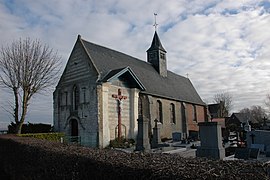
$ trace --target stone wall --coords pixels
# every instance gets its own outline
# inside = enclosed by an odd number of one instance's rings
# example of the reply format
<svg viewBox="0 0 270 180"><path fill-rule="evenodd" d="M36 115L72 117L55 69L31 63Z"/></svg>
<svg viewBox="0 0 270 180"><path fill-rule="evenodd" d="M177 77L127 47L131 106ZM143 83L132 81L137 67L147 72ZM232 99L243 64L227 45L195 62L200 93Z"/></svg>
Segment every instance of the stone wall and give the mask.
<svg viewBox="0 0 270 180"><path fill-rule="evenodd" d="M67 65L59 82L54 93L54 123L55 131L64 132L67 136L71 136L71 127L70 120L75 119L78 123L78 134L81 138L81 144L89 146L97 146L98 135L97 102L97 90L96 86L97 74L94 67L90 62L88 56L84 50L80 41L77 41L69 58ZM79 101L78 110L74 110L72 103L73 89L75 86L78 88L79 94Z"/></svg>
<svg viewBox="0 0 270 180"><path fill-rule="evenodd" d="M193 104L186 103L182 103L178 101L171 100L162 98L154 97L150 96L150 109L151 119L150 117L151 125L151 131L154 126L154 121L157 117L158 109L157 111L158 106L157 101L160 101L162 104L163 124L162 122L160 132L161 134L161 138L172 138L172 133L175 132L183 132L183 123L186 122L187 130L188 131L199 131L198 124L200 122L204 122L205 118L205 114L204 107L205 106L195 105L196 109L196 121L194 121ZM170 104L174 104L175 108L175 123L171 123L171 115ZM186 121L183 121L182 108L183 105L185 109L185 113Z"/></svg>
<svg viewBox="0 0 270 180"><path fill-rule="evenodd" d="M196 117L195 119L197 120L194 120L193 108L193 104L186 104L187 111L188 113L187 117L188 125L188 130L191 131L199 131L199 128L198 123L200 122L204 122L205 120L205 113L204 108L203 106L195 105L196 109Z"/></svg>
<svg viewBox="0 0 270 180"><path fill-rule="evenodd" d="M181 132L182 130L181 107L181 103L176 101L165 99L154 97L153 97L151 98L152 102L150 105L150 110L151 116L150 121L151 119L151 131L155 124L154 121L157 117L158 109L157 104L158 106L157 101L160 101L162 104L162 112L163 118L162 116L163 122L161 125L160 134L161 132L161 138L171 138L172 136L172 132ZM170 105L171 103L174 104L175 108L175 123L171 122L171 118Z"/></svg>

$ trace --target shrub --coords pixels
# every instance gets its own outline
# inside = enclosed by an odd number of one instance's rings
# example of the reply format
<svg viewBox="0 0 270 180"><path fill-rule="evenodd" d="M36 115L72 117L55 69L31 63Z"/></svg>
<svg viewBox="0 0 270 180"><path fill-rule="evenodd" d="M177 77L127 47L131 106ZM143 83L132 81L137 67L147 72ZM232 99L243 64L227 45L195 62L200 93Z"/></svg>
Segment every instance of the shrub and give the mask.
<svg viewBox="0 0 270 180"><path fill-rule="evenodd" d="M47 133L52 132L52 126L49 124L41 124L43 123L35 124L27 122L29 123L27 124L23 124L21 133L23 134L30 133ZM8 133L14 133L16 128L16 124L14 122L10 122L12 123L8 126Z"/></svg>
<svg viewBox="0 0 270 180"><path fill-rule="evenodd" d="M24 137L30 137L34 138L47 140L52 141L60 141L62 137L63 138L64 137L64 133L35 133L31 134L21 134L17 136Z"/></svg>
<svg viewBox="0 0 270 180"><path fill-rule="evenodd" d="M123 137L121 137L119 141L117 137L116 139L110 141L109 147L114 148L129 148L135 144L135 140L133 139L126 139Z"/></svg>

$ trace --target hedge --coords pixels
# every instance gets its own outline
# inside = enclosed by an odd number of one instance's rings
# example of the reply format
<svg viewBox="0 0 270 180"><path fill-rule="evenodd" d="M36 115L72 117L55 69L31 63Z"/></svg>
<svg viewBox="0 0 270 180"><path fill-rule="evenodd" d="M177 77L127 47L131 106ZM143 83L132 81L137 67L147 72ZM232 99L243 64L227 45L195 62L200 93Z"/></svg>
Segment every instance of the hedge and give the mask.
<svg viewBox="0 0 270 180"><path fill-rule="evenodd" d="M63 133L36 133L32 134L20 134L17 136L24 137L28 137L40 139L52 141L58 141L58 142L62 139L60 138L64 138L65 134Z"/></svg>
<svg viewBox="0 0 270 180"><path fill-rule="evenodd" d="M32 138L7 135L0 135L0 161L2 165L0 168L0 179L18 179L22 180L27 179L63 179L67 180L88 179L162 179L224 179L228 180L233 179L250 179L254 180L268 179L269 166L267 163L238 161L222 161L200 158L183 158L175 154L143 153L125 153L120 151L104 149L96 149L78 146L69 145L60 143Z"/></svg>

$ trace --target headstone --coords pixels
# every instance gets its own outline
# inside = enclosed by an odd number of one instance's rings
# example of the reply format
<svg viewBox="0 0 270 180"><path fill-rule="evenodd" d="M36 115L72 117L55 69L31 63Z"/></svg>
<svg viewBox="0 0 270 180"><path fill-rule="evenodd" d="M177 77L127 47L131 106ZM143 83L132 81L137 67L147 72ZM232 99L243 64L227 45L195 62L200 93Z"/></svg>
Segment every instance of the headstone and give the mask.
<svg viewBox="0 0 270 180"><path fill-rule="evenodd" d="M247 143L247 147L250 148L254 147L253 143L254 144L261 144L260 147L257 146L259 145L255 145L255 149L257 147L260 148L261 152L265 152L265 147L270 146L270 131L262 130L252 130L254 131L247 132L246 137L247 137L246 139ZM265 146L262 146L263 145Z"/></svg>
<svg viewBox="0 0 270 180"><path fill-rule="evenodd" d="M225 150L222 145L222 141L221 126L218 122L200 122L202 123L198 123L199 127L199 131L201 143L201 146L198 147L196 152L196 156L199 157L207 157L215 159L223 159L225 156Z"/></svg>
<svg viewBox="0 0 270 180"><path fill-rule="evenodd" d="M254 140L255 136L253 133L250 135L251 139L251 143L254 144Z"/></svg>
<svg viewBox="0 0 270 180"><path fill-rule="evenodd" d="M150 150L150 146L148 134L148 122L149 124L148 118L141 116L140 116L137 121L138 121L138 133L137 137L136 150L139 151L148 151Z"/></svg>
<svg viewBox="0 0 270 180"><path fill-rule="evenodd" d="M242 159L246 160L249 159L250 155L250 149L248 148L243 148L239 149L240 148L236 149L235 154L235 156L234 157L238 159Z"/></svg>
<svg viewBox="0 0 270 180"><path fill-rule="evenodd" d="M172 133L172 138L174 142L182 141L181 140L181 133L179 132L176 132Z"/></svg>
<svg viewBox="0 0 270 180"><path fill-rule="evenodd" d="M158 145L161 144L160 131L160 124L157 119L153 120L155 121L155 127L153 129L153 135L152 144L152 148L156 148L160 146Z"/></svg>
<svg viewBox="0 0 270 180"><path fill-rule="evenodd" d="M260 152L259 148L250 148L250 154L249 158L256 159L258 158Z"/></svg>
<svg viewBox="0 0 270 180"><path fill-rule="evenodd" d="M265 153L266 157L270 157L270 147L269 144L266 148L266 152Z"/></svg>
<svg viewBox="0 0 270 180"><path fill-rule="evenodd" d="M244 130L248 132L251 131L251 126L250 126L248 121L246 121L246 124L244 126Z"/></svg>
<svg viewBox="0 0 270 180"><path fill-rule="evenodd" d="M262 152L266 151L264 149L264 146L265 148L264 144L251 144L251 148L256 148L260 150Z"/></svg>

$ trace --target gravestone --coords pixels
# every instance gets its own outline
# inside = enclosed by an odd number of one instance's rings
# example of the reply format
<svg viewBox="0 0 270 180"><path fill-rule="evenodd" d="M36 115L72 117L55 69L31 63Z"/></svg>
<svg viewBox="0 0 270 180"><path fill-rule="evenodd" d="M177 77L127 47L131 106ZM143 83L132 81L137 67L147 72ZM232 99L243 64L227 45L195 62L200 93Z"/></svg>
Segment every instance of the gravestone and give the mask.
<svg viewBox="0 0 270 180"><path fill-rule="evenodd" d="M223 159L225 156L225 150L222 145L221 124L220 126L219 122L200 122L202 123L198 123L199 127L199 132L201 144L202 145L197 148L196 155L198 157L207 157L215 159Z"/></svg>
<svg viewBox="0 0 270 180"><path fill-rule="evenodd" d="M265 151L264 147L270 146L270 131L262 130L254 130L246 133L248 134L246 135L247 139L246 138L247 142L247 147L249 148L254 147L253 143L254 144L257 144L257 145L254 146L256 146L259 144L262 144L260 145L261 147L257 147L263 152ZM263 149L261 145L265 145L264 146Z"/></svg>
<svg viewBox="0 0 270 180"><path fill-rule="evenodd" d="M270 157L270 147L269 144L266 148L266 152L265 153L266 157Z"/></svg>
<svg viewBox="0 0 270 180"><path fill-rule="evenodd" d="M248 148L243 148L239 149L236 149L234 158L247 160L248 158L249 160L250 155L250 151L252 151Z"/></svg>
<svg viewBox="0 0 270 180"><path fill-rule="evenodd" d="M246 121L246 124L244 126L244 130L248 132L251 131L251 127L248 121Z"/></svg>
<svg viewBox="0 0 270 180"><path fill-rule="evenodd" d="M256 148L260 150L262 152L264 152L264 148L265 148L264 144L251 144L250 148Z"/></svg>
<svg viewBox="0 0 270 180"><path fill-rule="evenodd" d="M160 143L161 145L160 130L160 124L157 119L154 120L155 123L155 127L153 129L153 135L152 144L152 148L156 148L159 147Z"/></svg>
<svg viewBox="0 0 270 180"><path fill-rule="evenodd" d="M259 148L250 148L250 154L249 158L256 159L258 158L260 152Z"/></svg>
<svg viewBox="0 0 270 180"><path fill-rule="evenodd" d="M149 121L148 118L141 116L140 115L137 121L138 121L138 133L137 137L136 150L139 151L148 151L150 150L150 146L148 134L148 125Z"/></svg>
<svg viewBox="0 0 270 180"><path fill-rule="evenodd" d="M181 133L179 132L176 132L172 133L172 138L174 142L178 142L181 141Z"/></svg>

